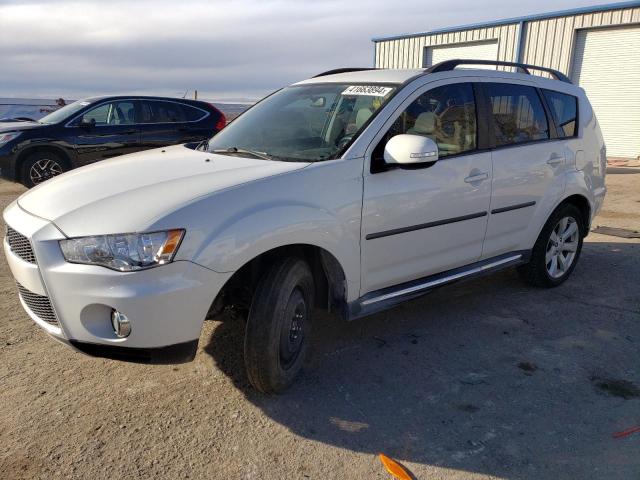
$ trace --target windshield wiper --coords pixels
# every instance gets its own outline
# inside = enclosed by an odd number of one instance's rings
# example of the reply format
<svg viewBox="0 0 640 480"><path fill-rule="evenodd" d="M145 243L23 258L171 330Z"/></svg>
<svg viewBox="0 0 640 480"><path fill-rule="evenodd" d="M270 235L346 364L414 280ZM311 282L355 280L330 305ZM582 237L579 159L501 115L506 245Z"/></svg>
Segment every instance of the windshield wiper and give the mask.
<svg viewBox="0 0 640 480"><path fill-rule="evenodd" d="M270 160L274 158L265 152L260 152L252 150L235 147L230 147L226 149L216 149L212 150L212 153L223 154L246 154L251 155L257 158L265 160Z"/></svg>

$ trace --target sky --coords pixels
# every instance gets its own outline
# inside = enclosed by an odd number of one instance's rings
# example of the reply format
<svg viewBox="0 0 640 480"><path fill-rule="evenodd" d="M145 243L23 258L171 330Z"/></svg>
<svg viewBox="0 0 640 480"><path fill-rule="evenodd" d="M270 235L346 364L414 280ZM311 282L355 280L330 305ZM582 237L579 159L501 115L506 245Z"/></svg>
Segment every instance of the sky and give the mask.
<svg viewBox="0 0 640 480"><path fill-rule="evenodd" d="M586 0L349 0L252 0L0 0L0 97L47 98L80 98L92 95L120 93L182 96L197 89L201 98L226 101L256 100L276 89L328 69L349 66L373 66L373 37L392 35L604 3Z"/></svg>

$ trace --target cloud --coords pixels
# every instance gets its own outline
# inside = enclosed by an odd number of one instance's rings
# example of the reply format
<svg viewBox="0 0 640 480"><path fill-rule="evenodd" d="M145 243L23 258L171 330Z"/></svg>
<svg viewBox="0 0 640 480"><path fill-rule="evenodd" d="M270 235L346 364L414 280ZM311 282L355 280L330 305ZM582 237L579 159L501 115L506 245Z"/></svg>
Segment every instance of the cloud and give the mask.
<svg viewBox="0 0 640 480"><path fill-rule="evenodd" d="M177 95L197 88L206 98L227 99L234 97L258 98L272 90L327 69L344 66L370 66L374 58L371 37L415 31L519 15L576 5L573 0L542 0L533 4L488 0L482 3L469 0L408 0L393 3L387 0L353 1L247 0L170 0L107 1L83 0L5 1L0 6L0 96L80 96L119 92Z"/></svg>

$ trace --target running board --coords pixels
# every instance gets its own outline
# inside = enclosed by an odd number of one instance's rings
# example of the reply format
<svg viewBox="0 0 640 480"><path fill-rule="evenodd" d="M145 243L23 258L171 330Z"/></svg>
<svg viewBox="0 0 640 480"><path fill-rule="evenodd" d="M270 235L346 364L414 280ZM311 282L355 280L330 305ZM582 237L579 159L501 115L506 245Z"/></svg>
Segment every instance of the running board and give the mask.
<svg viewBox="0 0 640 480"><path fill-rule="evenodd" d="M459 281L466 280L491 273L511 267L523 264L529 261L530 251L519 251L502 255L444 272L394 286L371 292L348 305L348 320L352 320L385 310L405 301L417 298L437 288Z"/></svg>

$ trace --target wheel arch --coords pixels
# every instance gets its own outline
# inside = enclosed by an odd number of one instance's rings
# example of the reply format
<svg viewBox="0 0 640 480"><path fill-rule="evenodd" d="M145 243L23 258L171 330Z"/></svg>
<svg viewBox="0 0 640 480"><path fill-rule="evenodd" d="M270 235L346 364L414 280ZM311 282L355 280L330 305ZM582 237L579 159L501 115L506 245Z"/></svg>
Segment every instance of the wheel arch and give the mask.
<svg viewBox="0 0 640 480"><path fill-rule="evenodd" d="M588 199L584 195L578 194L572 194L564 199L554 210L565 204L570 204L575 206L581 213L584 227L583 236L586 237L590 231L591 217L591 205Z"/></svg>
<svg viewBox="0 0 640 480"><path fill-rule="evenodd" d="M68 168L71 168L72 164L70 155L62 148L56 145L44 144L37 144L28 146L21 151L16 158L16 168L15 172L16 180L21 182L25 179L22 178L22 166L25 160L31 155L38 152L53 152L60 156Z"/></svg>
<svg viewBox="0 0 640 480"><path fill-rule="evenodd" d="M326 249L316 245L301 243L278 246L261 253L248 261L229 278L214 300L208 316L219 314L226 309L236 309L242 311L248 311L255 288L258 282L271 265L283 257L294 256L304 259L308 263L314 278L316 294L316 307L324 309L330 312L337 311L343 316L347 316L347 290L348 286L344 269L336 257Z"/></svg>

